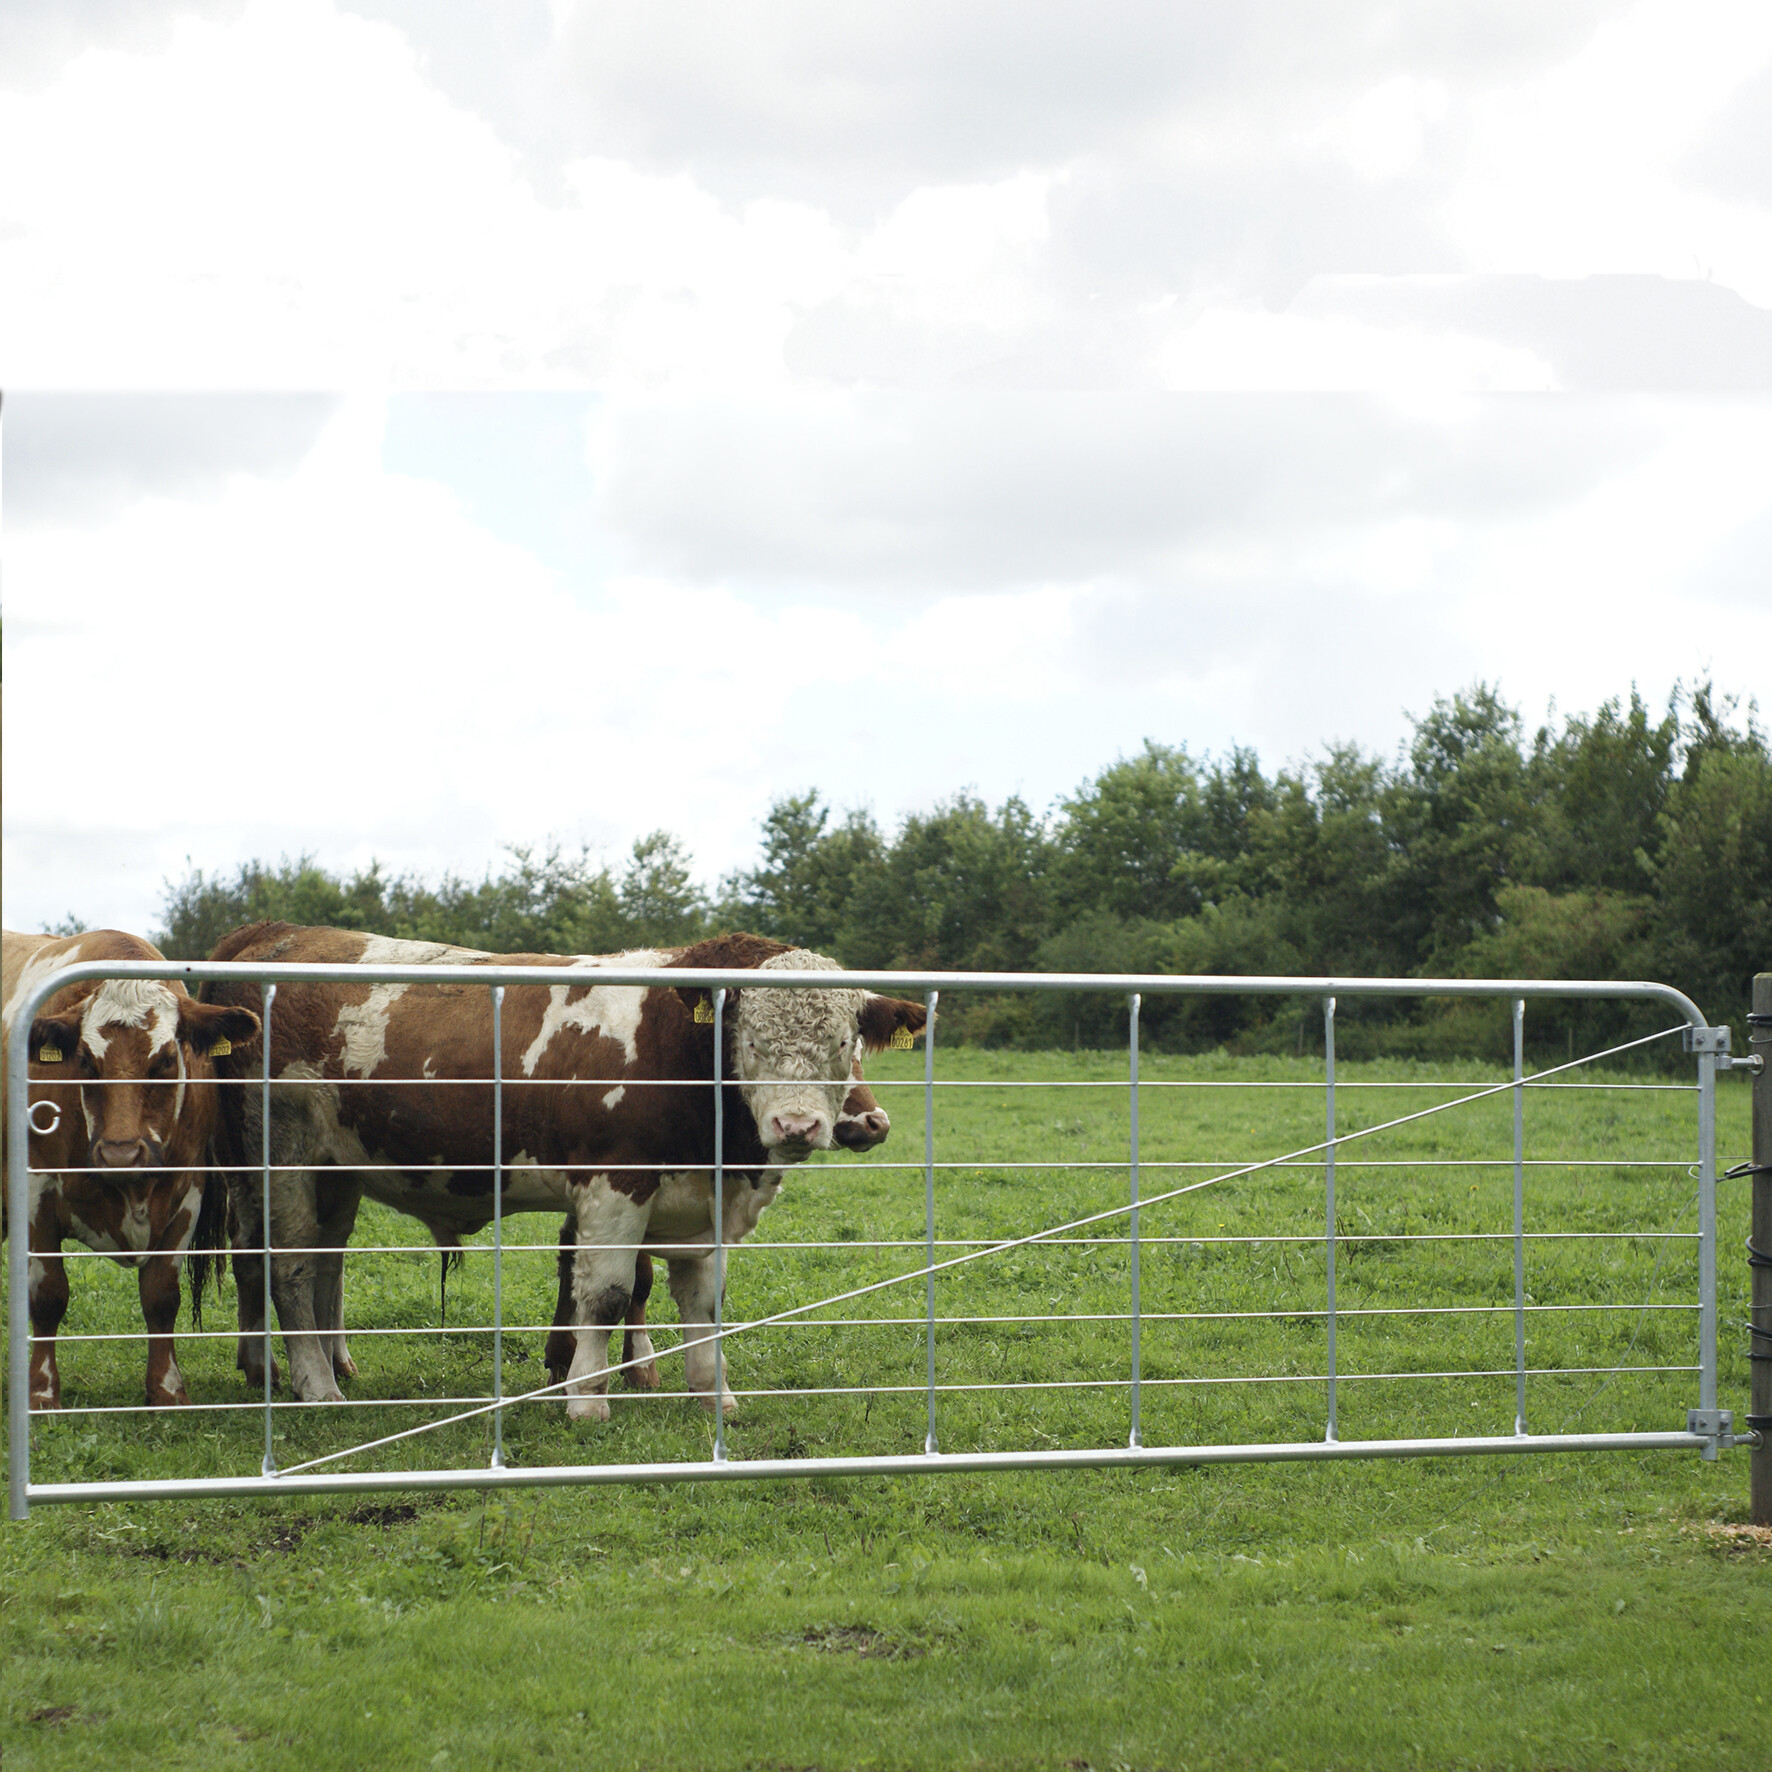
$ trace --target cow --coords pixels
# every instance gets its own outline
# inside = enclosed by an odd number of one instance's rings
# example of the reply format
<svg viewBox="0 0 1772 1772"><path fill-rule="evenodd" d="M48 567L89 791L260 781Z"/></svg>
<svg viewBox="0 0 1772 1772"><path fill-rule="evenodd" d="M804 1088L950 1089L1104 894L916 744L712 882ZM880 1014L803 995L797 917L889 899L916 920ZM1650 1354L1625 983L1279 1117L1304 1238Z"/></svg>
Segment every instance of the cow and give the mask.
<svg viewBox="0 0 1772 1772"><path fill-rule="evenodd" d="M198 1003L177 981L87 980L58 990L37 1010L29 1034L33 1116L48 1102L55 1124L30 1136L28 1303L33 1332L28 1401L33 1410L58 1409L62 1400L55 1339L70 1296L60 1247L70 1237L135 1269L148 1336L145 1400L153 1406L189 1404L173 1341L181 1272L189 1253L193 1319L199 1316L205 1278L225 1231L225 1194L220 1180L203 1172L216 1108L215 1064L256 1040L260 1019L247 1009ZM114 929L65 937L4 932L0 1015L8 1045L15 1018L36 985L78 961L160 961L165 957L144 939Z"/></svg>
<svg viewBox="0 0 1772 1772"><path fill-rule="evenodd" d="M622 1361L625 1382L634 1389L658 1389L659 1378L644 1312L655 1280L651 1255L644 1247L636 1255L634 1290L624 1322ZM852 1068L851 1088L842 1105L833 1134L837 1148L858 1152L877 1148L890 1134L890 1118L865 1082L858 1057ZM551 1384L566 1381L576 1344L571 1330L574 1224L570 1216L561 1225L558 1263L559 1288L553 1328L547 1339L544 1358Z"/></svg>
<svg viewBox="0 0 1772 1772"><path fill-rule="evenodd" d="M834 969L832 960L756 936L732 933L684 947L599 956L505 955L271 922L233 931L213 952L217 961L557 966L586 972L584 985L510 986L502 1011L504 1210L569 1210L574 1232L569 1416L607 1419L607 1337L630 1310L640 1246L663 1253L687 1337L712 1321L715 1292L711 1208L714 1129L712 1017L703 989L599 985L594 973L612 968L714 968L778 973ZM281 984L270 1019L271 1286L296 1396L338 1402L343 1342L338 1300L344 1248L364 1194L420 1220L441 1243L484 1226L492 1217L491 993L468 985L305 983ZM832 1144L858 1052L908 1040L924 1026L924 1006L867 992L772 987L729 990L722 1113L727 1180L724 1241L739 1242L777 1191L784 1167ZM239 1284L242 1245L265 1245L256 1163L264 1136L259 1089L243 1089L224 1127ZM688 1384L710 1408L732 1409L718 1352L705 1343L687 1351ZM207 1001L259 1007L259 987L230 981L204 986ZM242 1336L240 1365L262 1379L262 1341Z"/></svg>

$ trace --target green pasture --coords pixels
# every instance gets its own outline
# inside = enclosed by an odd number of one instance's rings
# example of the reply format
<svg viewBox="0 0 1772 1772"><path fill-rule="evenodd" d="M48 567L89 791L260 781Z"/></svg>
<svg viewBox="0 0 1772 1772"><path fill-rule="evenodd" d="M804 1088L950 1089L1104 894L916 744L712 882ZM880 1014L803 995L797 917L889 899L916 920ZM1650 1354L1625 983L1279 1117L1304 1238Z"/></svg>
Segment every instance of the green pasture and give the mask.
<svg viewBox="0 0 1772 1772"><path fill-rule="evenodd" d="M1581 1455L795 1482L44 1508L0 1534L0 1723L9 1765L329 1766L1758 1767L1772 1762L1772 1720L1750 1648L1772 1625L1772 1551L1745 1526L1746 1453ZM1141 1212L1142 1436L1152 1446L1322 1439L1327 1419L1323 1160L1213 1179L1324 1137L1320 1067L1305 1059L1147 1056L1140 1102L1142 1196L1212 1182ZM1527 1425L1535 1432L1677 1429L1696 1398L1695 1094L1677 1077L1595 1071L1582 1081L1659 1086L1526 1092ZM1513 1432L1513 1097L1508 1093L1340 1146L1337 1164L1338 1426L1341 1439ZM1130 1258L1120 1217L937 1276L938 1435L942 1449L1123 1445L1130 1425ZM1127 1203L1125 1054L995 1053L938 1051L936 1233L942 1258ZM927 1426L921 1278L733 1339L731 1459L919 1452ZM437 1261L413 1223L366 1208L357 1242L401 1246L348 1263L356 1400L418 1399L402 1408L279 1409L275 1453L286 1468L489 1395L491 1258L476 1251L450 1280L448 1333L437 1329ZM869 1067L895 1128L882 1151L807 1164L731 1263L727 1316L743 1322L920 1268L924 1218L920 1051ZM256 1473L263 1448L260 1409L81 1415L140 1401L139 1343L63 1341L64 1416L33 1429L38 1480ZM712 1422L692 1401L616 1392L611 1422L570 1427L557 1400L510 1408L503 1435L513 1465L706 1458ZM1506 1079L1484 1065L1343 1064L1337 1132L1347 1135ZM506 1254L505 1388L538 1386L555 1269L549 1249ZM1720 1182L1722 1403L1745 1407L1746 1182ZM231 1288L179 1352L196 1403L251 1404L233 1363ZM139 1330L133 1275L82 1259L63 1336ZM484 1416L343 1462L355 1469L484 1464L491 1426ZM1719 1089L1720 1163L1746 1154L1748 1090L1731 1078ZM661 1351L677 1339L662 1271L652 1310ZM509 1220L514 1243L551 1244L553 1220Z"/></svg>

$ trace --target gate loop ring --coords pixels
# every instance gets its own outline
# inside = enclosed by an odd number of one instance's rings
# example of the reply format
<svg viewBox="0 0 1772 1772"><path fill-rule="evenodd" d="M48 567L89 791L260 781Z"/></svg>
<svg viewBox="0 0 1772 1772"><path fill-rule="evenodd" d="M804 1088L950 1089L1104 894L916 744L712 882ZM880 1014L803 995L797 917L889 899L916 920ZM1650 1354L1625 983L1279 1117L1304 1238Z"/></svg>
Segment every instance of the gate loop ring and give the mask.
<svg viewBox="0 0 1772 1772"><path fill-rule="evenodd" d="M41 1098L30 1103L27 1113L27 1121L31 1131L41 1136L46 1136L56 1131L61 1123L61 1110L58 1104L46 1098ZM47 1109L52 1117L47 1125L39 1125L37 1117L39 1109Z"/></svg>

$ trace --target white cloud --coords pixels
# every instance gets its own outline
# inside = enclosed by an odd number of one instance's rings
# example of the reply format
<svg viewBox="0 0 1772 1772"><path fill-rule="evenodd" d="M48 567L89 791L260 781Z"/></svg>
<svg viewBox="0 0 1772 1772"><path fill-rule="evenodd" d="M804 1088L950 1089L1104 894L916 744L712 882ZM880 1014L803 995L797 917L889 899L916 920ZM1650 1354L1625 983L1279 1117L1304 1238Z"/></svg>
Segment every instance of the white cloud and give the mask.
<svg viewBox="0 0 1772 1772"><path fill-rule="evenodd" d="M748 862L770 797L815 785L839 805L868 801L886 821L971 785L993 800L1018 790L1039 808L1146 735L1207 750L1250 742L1270 767L1336 736L1386 751L1434 696L1487 676L1536 718L1550 698L1579 709L1639 683L1652 702L1714 662L1723 688L1752 690L1746 664L1772 647L1760 544L1772 515L1772 402L1606 398L1062 397L946 400L875 396L744 401L608 400L592 416L599 549L627 563L605 579L572 585L517 540L493 538L442 485L385 469L381 399L346 400L296 465L151 485L83 512L73 491L8 534L4 871L8 919L32 925L67 913L151 928L163 877L311 850L328 864L480 872L504 842L588 841L613 853L657 825L680 831L709 876ZM49 397L7 409L8 447Z"/></svg>
<svg viewBox="0 0 1772 1772"><path fill-rule="evenodd" d="M1547 385L1541 350L1488 324L1484 302L1324 315L1295 305L1321 279L1629 271L1725 286L1772 308L1772 217L1726 163L1758 137L1729 124L1732 101L1772 59L1772 24L1738 0L1545 8L1478 0L1408 18L1373 3L1329 22L1282 0L1243 9L1106 5L829 8L783 0L735 24L720 6L563 4L555 32L364 0L399 23L373 22L335 0L249 0L214 17L136 7L110 30L88 19L84 48L44 85L0 97L0 369L13 386L576 386L758 389L821 381L853 386L1525 387ZM1608 342L1581 385L1627 385L1641 351L1611 328L1577 327ZM1614 294L1577 288L1576 307L1604 311ZM1651 300L1637 333L1670 330Z"/></svg>

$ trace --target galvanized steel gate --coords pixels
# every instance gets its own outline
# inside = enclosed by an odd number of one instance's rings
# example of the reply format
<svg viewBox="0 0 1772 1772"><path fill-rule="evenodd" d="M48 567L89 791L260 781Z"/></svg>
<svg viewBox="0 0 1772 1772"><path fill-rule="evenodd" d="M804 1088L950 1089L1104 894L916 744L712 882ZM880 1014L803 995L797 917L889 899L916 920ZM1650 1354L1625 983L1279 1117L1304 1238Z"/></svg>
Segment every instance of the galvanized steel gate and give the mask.
<svg viewBox="0 0 1772 1772"><path fill-rule="evenodd" d="M28 1254L28 1031L40 1002L67 985L89 979L251 980L265 986L266 1016L275 1017L275 985L298 982L467 986L490 991L495 1030L506 988L585 985L583 970L483 965L116 964L81 962L49 977L18 1011L8 1056L9 1218L9 1468L11 1517L24 1518L30 1503L244 1495L764 1478L1597 1450L1693 1449L1709 1460L1737 1441L1717 1394L1716 1078L1730 1064L1728 1027L1712 1027L1689 998L1665 984L1586 981L709 971L599 968L599 986L705 987L716 1015L714 1089L720 1088L720 1021L727 987L856 988L924 997L930 1014L921 1085L923 1160L892 1165L923 1174L923 1262L905 1272L746 1321L726 1324L719 1303L712 1338L722 1342L921 1280L922 1318L857 1319L918 1325L927 1351L922 1382L928 1420L921 1453L730 1459L717 1410L711 1457L655 1462L514 1466L505 1462L504 1415L515 1407L557 1402L563 1386L507 1391L503 1278L505 1252L553 1245L507 1245L502 1218L502 1056L494 1034L494 1117L492 1258L491 1393L463 1410L277 1470L272 1422L294 1406L271 1396L270 1262L265 1265L265 1394L261 1405L195 1403L193 1409L263 1408L264 1446L260 1471L230 1477L33 1482L30 1473ZM1573 1370L1691 1372L1699 1393L1683 1424L1656 1431L1534 1433L1528 1429L1527 1389L1526 1326L1528 1305L1524 1250L1532 1235L1525 1230L1525 1093L1617 1053L1679 1035L1695 1066L1696 1126L1696 1231L1639 1233L1697 1244L1697 1299L1678 1308L1696 1314L1696 1345L1690 1365ZM1363 1373L1340 1369L1336 1334L1349 1315L1336 1295L1338 1247L1352 1241L1336 1227L1336 1161L1349 1144L1487 1099L1511 1096L1513 1107L1513 1295L1515 1414L1512 1434L1339 1438L1339 1387L1351 1381L1507 1376L1502 1373ZM1322 1318L1327 1369L1283 1382L1322 1386L1322 1437L1241 1444L1145 1444L1145 1361L1140 1256L1149 1246L1202 1241L1145 1232L1151 1210L1228 1181L1302 1166L1323 1174L1323 1230L1312 1239L1323 1257L1326 1298L1322 1311L1163 1314ZM1125 1091L1129 1146L1112 1164L1001 1164L1008 1169L1116 1168L1129 1182L1124 1202L1012 1236L978 1240L938 1259L936 1183L937 1090L959 1086L935 1077L936 1009L943 992L1080 992L1121 994L1128 1009L1128 1065L1123 1079L1061 1086ZM1101 1379L1052 1383L1053 1392L1089 1385L1125 1391L1124 1444L943 1450L939 1404L947 1390L1019 1387L938 1383L938 1331L963 1319L937 1315L936 1278L1036 1247L1081 1243L1123 1245L1128 1263L1127 1339L1118 1372ZM1322 1004L1324 1136L1296 1149L1229 1163L1140 1163L1139 1098L1156 1088L1312 1086L1196 1083L1140 1079L1139 1010L1147 997L1283 996ZM1351 1132L1336 1128L1335 1000L1359 997L1481 997L1511 1002L1515 1059L1511 1081L1466 1089L1452 1099ZM1663 1031L1528 1076L1524 1066L1525 1004L1548 998L1661 1005L1673 1019ZM338 1466L364 1452L482 1415L494 1424L490 1463L472 1468L346 1471ZM716 1115L714 1259L721 1260L725 1170ZM819 1387L817 1395L873 1396L912 1387L863 1383ZM1169 1181L1178 1170L1210 1169L1212 1173L1140 1193L1154 1167ZM438 1399L353 1399L348 1408L438 1406ZM273 1174L267 1137L260 1174L267 1207ZM268 1038L260 1089L271 1091ZM113 1406L79 1412L99 1416L134 1412ZM1017 1322L1072 1321L1035 1314ZM1253 1372L1239 1382L1273 1382Z"/></svg>

